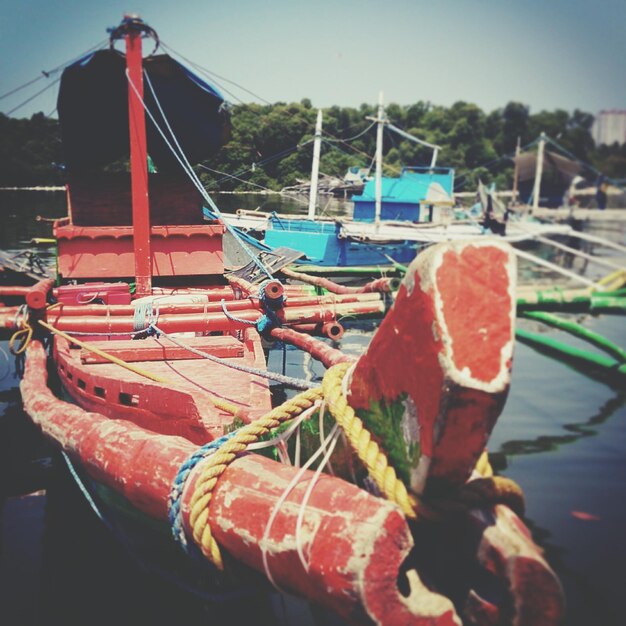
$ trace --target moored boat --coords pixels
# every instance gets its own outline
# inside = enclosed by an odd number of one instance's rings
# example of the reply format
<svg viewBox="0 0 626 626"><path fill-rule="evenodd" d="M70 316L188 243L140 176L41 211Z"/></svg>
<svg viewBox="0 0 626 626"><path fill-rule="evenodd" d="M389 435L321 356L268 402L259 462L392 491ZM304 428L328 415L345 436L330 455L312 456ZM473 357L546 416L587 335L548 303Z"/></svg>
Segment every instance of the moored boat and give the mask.
<svg viewBox="0 0 626 626"><path fill-rule="evenodd" d="M484 206L478 216L457 207L454 194L454 169L436 165L440 147L423 141L394 126L385 116L381 93L377 118L368 118L377 124L376 176L366 182L360 194L352 196L353 209L350 215L332 219L316 215L317 177L321 136L321 111L318 112L308 210L307 216L283 215L241 210L223 217L230 225L243 231L253 231L268 249L290 246L305 254L305 264L327 268L387 267L410 262L420 250L437 242L497 236L513 244L543 237L577 235L568 224L554 224L509 212L496 218L491 210ZM407 139L433 150L430 166L404 167L398 176L382 176L382 128L387 128ZM214 217L210 210L206 212L209 217Z"/></svg>
<svg viewBox="0 0 626 626"><path fill-rule="evenodd" d="M321 300L296 285L284 285L255 257L261 281L223 273L222 220L204 223L197 191L172 177L162 184L146 172L151 143L143 133L142 71L141 37L154 32L137 18L127 18L114 33L126 42L131 174L130 184L114 190L82 175L69 184L70 216L54 225L59 249L58 287L42 280L26 293L29 308L5 323L24 331L25 374L20 387L27 413L64 452L105 515L120 516L122 508L140 527L171 529L159 542L167 552L179 541L183 558L194 546L212 564L207 585L249 581L248 570L256 570L275 585L329 608L352 624L533 624L557 624L562 610L561 586L519 517L524 512L519 491L507 480L492 476L483 451L504 403L510 382L516 300L514 255L506 244L493 240L447 243L431 248L410 266L393 304L367 351L358 361L292 328L335 321L340 307L361 305L363 314L382 314L387 306L376 290L389 290L388 282ZM267 371L260 335L299 345L328 367L321 388ZM317 414L319 443L310 457L324 459L317 471L307 470L307 450L297 450L299 462L285 463L249 451L268 435L281 456L287 454L287 437ZM274 379L301 392L273 409L269 384ZM73 402L62 401L46 384L49 363ZM482 304L486 288L494 305L486 312ZM321 472L330 458L334 474Z"/></svg>

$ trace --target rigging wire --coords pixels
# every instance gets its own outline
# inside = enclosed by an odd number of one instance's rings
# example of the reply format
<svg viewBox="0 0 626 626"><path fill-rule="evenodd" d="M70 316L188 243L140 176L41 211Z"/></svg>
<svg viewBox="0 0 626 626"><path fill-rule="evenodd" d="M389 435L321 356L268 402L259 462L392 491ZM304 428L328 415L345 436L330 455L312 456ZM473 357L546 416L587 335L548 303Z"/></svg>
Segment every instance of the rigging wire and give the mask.
<svg viewBox="0 0 626 626"><path fill-rule="evenodd" d="M0 96L0 100L1 100L35 83L43 78L47 78L75 62L91 52L95 51L103 47L108 42L107 38L78 55L50 70L46 71L42 70L41 75L1 95Z"/></svg>
<svg viewBox="0 0 626 626"><path fill-rule="evenodd" d="M194 69L208 77L212 80L218 79L223 80L239 88L258 100L269 106L274 106L274 104L243 86L212 71L194 62L175 50L170 46L161 42L162 47L171 53L176 55L191 65ZM338 143L345 143L346 146L355 152L364 155L364 153L342 139L331 134L326 131L324 131ZM303 115L300 112L292 113L286 112L290 117L299 117ZM237 100L242 104L246 104L241 99L228 92ZM308 123L312 123L309 119L303 118ZM222 85L219 87L223 89Z"/></svg>
<svg viewBox="0 0 626 626"><path fill-rule="evenodd" d="M194 185L224 225L234 237L241 247L258 267L271 279L272 273L264 263L250 249L247 245L227 221L222 218L221 212L202 184L192 167L182 149L166 117L156 93L153 87L148 74L144 71L144 76L153 96L160 114L174 142L179 153L174 148L159 125L132 81L127 70L126 75L127 80L133 91L168 147Z"/></svg>
<svg viewBox="0 0 626 626"><path fill-rule="evenodd" d="M267 187L254 182L239 178L235 175L231 175L225 172L224 172L210 168L202 164L199 164L198 167L217 174L223 175L223 178L217 181L217 183L227 180L231 178L241 182L247 185L253 186L263 190L264 191L271 192L277 195L286 196L282 191L275 191ZM294 196L294 200L308 206L308 202ZM291 198L293 196L288 196Z"/></svg>
<svg viewBox="0 0 626 626"><path fill-rule="evenodd" d="M325 139L325 142L330 144L339 143L345 143L356 140L362 136L367 132L374 126L375 126L376 122L372 122L370 125L361 132L354 136L349 138L343 139Z"/></svg>
<svg viewBox="0 0 626 626"><path fill-rule="evenodd" d="M225 173L223 178L213 182L214 184L218 184L227 180L230 178L235 178L254 171L257 167L261 167L292 153L312 142L314 140L309 140L292 147L258 161L254 161L253 165L232 175Z"/></svg>
<svg viewBox="0 0 626 626"><path fill-rule="evenodd" d="M4 114L9 116L48 90L55 85L60 82L61 78L59 77L45 87L16 106Z"/></svg>

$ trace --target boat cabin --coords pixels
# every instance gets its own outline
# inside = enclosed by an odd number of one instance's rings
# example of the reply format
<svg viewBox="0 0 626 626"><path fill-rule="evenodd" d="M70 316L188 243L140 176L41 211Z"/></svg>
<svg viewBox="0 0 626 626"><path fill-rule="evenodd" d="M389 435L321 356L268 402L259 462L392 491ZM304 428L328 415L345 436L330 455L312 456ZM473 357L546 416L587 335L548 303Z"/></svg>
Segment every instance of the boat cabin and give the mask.
<svg viewBox="0 0 626 626"><path fill-rule="evenodd" d="M131 183L129 174L93 174L70 177L67 187L68 217L57 221L54 226L54 234L58 243L58 270L61 281L99 279L133 279L135 268L132 215ZM150 201L150 239L152 274L153 278L222 275L224 270L224 262L222 240L224 225L219 221L207 222L202 215L203 198L187 178L166 174L148 174L148 185Z"/></svg>
<svg viewBox="0 0 626 626"><path fill-rule="evenodd" d="M399 177L382 177L381 220L420 222L437 221L437 207L453 207L454 169L445 167L405 167ZM353 196L354 208L353 220L373 222L375 218L376 192L376 180L371 180L366 183L361 195Z"/></svg>

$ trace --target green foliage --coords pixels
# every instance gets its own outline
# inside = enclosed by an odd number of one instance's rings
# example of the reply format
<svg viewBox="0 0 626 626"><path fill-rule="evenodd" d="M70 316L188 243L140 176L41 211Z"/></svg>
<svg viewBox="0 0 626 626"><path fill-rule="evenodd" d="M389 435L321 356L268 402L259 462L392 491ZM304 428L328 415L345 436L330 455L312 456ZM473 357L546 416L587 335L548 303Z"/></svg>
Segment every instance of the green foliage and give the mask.
<svg viewBox="0 0 626 626"><path fill-rule="evenodd" d="M405 485L410 485L410 471L417 466L421 453L419 442L414 441L406 442L404 435L404 431L402 423L405 411L406 393L389 402L382 400L378 402L372 400L369 411L362 410L358 413L365 426L373 435L387 455L389 462Z"/></svg>
<svg viewBox="0 0 626 626"><path fill-rule="evenodd" d="M14 119L0 113L0 186L15 186L58 185L63 183L63 173L54 165L62 162L60 132L57 121L47 118L41 113L36 113L29 119Z"/></svg>
<svg viewBox="0 0 626 626"><path fill-rule="evenodd" d="M612 178L626 178L626 146L595 146L590 131L594 116L578 110L571 113L561 110L530 113L529 107L519 102L509 102L505 107L487 114L474 104L460 101L449 107L437 106L421 101L407 106L392 103L386 106L386 114L392 123L424 141L442 146L438 163L456 168L457 190L473 190L479 177L485 184L494 181L501 187L511 187L513 169L511 159L519 140L523 147L545 132L581 161L589 163ZM230 140L215 157L200 164L197 171L203 183L211 190L254 191L260 187L278 190L310 177L316 111L307 98L298 103L243 104L232 106L232 132ZM0 186L19 186L62 184L65 176L54 164L63 162L58 122L37 114L28 119L16 119L0 114ZM376 116L376 105L363 104L358 108L333 106L324 110L323 135L320 170L325 174L342 177L350 166L370 167L375 153L376 133L367 117ZM386 131L384 141L384 174L397 175L403 166L429 165L433 153L430 149ZM109 172L128 168L125 160L108 166Z"/></svg>

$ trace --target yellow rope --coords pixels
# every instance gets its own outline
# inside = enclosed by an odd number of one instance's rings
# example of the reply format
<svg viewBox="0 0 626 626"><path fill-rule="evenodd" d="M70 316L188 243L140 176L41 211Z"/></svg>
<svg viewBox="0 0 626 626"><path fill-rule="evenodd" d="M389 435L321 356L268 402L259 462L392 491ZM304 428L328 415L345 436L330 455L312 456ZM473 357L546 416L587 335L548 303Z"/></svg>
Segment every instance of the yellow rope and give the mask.
<svg viewBox="0 0 626 626"><path fill-rule="evenodd" d="M342 391L342 381L351 364L343 363L331 367L325 374L321 388L307 390L273 410L265 416L244 427L206 460L196 481L190 504L190 521L193 537L203 553L219 570L223 569L223 561L219 547L213 536L208 519L212 492L219 478L233 460L251 444L281 424L294 418L323 397L331 413L344 432L352 447L385 497L398 505L407 518L435 519L448 514L463 511L487 504L504 503L520 513L523 509L523 495L519 486L510 479L494 476L485 450L479 459L476 468L483 477L464 484L456 491L425 504L409 493L388 462L387 458L348 403Z"/></svg>
<svg viewBox="0 0 626 626"><path fill-rule="evenodd" d="M170 385L175 387L177 383L152 373L142 368L133 365L100 349L92 344L81 341L70 335L41 320L40 319L39 324L54 334L61 336L68 341L104 358L111 362L139 375L159 383ZM225 411L235 416L240 415L241 410L239 406L210 394L208 394L211 402L217 408Z"/></svg>
<svg viewBox="0 0 626 626"><path fill-rule="evenodd" d="M597 282L600 285L609 291L618 290L626 284L626 270L617 270L613 272L608 274Z"/></svg>
<svg viewBox="0 0 626 626"><path fill-rule="evenodd" d="M403 482L398 478L394 468L389 465L387 457L364 426L362 421L348 404L347 400L342 391L342 380L351 363L343 363L330 368L325 374L322 385L323 395L328 403L329 410L346 435L351 446L365 466L378 487L388 500L398 504L406 516L410 518L416 518L415 510L417 502L413 496L409 494Z"/></svg>
<svg viewBox="0 0 626 626"><path fill-rule="evenodd" d="M27 321L23 321L22 324L22 328L16 331L11 337L9 343L9 350L13 355L17 356L23 353L27 348L33 336L33 329ZM15 345L18 340L21 342L16 349Z"/></svg>
<svg viewBox="0 0 626 626"><path fill-rule="evenodd" d="M25 352L32 339L33 333L33 329L30 323L29 316L29 311L26 305L22 305L18 310L15 321L15 325L19 328L12 335L9 341L9 350L15 357ZM15 347L17 342L20 342L17 348Z"/></svg>
<svg viewBox="0 0 626 626"><path fill-rule="evenodd" d="M351 445L385 496L400 506L407 517L415 517L415 500L407 491L405 486L397 477L393 468L389 466L386 456L379 448L343 396L341 386L344 375L351 364L343 363L334 366L327 371L321 388L308 390L281 405L262 418L240 429L234 437L221 446L219 450L208 458L197 480L190 507L190 523L194 539L205 556L219 568L223 569L223 563L218 545L213 536L208 521L208 509L213 489L221 475L232 461L252 443L284 422L294 418L324 396L327 400L331 413L345 433Z"/></svg>
<svg viewBox="0 0 626 626"><path fill-rule="evenodd" d="M194 539L205 556L216 565L219 569L223 569L223 562L219 548L212 534L208 518L208 508L212 495L212 491L218 479L231 462L252 443L284 422L292 419L310 407L321 398L321 390L317 388L303 392L274 409L265 416L241 428L236 435L220 447L218 451L211 455L204 466L197 480L190 504L190 524L192 528Z"/></svg>
<svg viewBox="0 0 626 626"><path fill-rule="evenodd" d="M478 460L475 467L476 471L484 477L493 477L494 473L488 459L488 454L486 450L481 454Z"/></svg>

